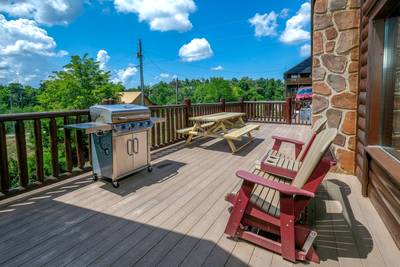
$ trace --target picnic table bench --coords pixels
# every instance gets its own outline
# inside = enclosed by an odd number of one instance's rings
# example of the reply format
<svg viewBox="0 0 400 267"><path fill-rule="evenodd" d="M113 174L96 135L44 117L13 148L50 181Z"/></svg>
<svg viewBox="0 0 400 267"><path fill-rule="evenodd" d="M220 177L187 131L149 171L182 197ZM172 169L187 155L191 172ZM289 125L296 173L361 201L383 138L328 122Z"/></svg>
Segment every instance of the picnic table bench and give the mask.
<svg viewBox="0 0 400 267"><path fill-rule="evenodd" d="M246 125L242 117L246 115L245 113L231 112L221 112L223 113L218 113L193 117L189 118L190 121L193 121L194 125L191 127L184 128L177 131L178 133L183 134L188 136L186 142L187 144L191 143L193 137L198 136L220 138L225 139L229 145L232 153L235 153L251 142L253 139L251 132L259 129L259 125L252 124ZM233 141L241 141L244 135L248 135L249 141L247 143L238 148L237 148Z"/></svg>

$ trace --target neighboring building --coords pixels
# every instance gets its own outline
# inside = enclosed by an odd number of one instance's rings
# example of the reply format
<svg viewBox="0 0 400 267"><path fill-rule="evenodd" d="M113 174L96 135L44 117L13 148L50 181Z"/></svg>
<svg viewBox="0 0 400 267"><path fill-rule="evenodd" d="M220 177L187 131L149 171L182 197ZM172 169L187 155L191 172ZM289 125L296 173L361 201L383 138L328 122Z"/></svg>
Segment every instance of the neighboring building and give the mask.
<svg viewBox="0 0 400 267"><path fill-rule="evenodd" d="M328 119L327 126L338 128L339 132L334 145L335 153L338 160L337 171L356 174L362 185L364 196L369 196L396 243L400 247L400 82L400 0L313 0L313 120L323 117Z"/></svg>
<svg viewBox="0 0 400 267"><path fill-rule="evenodd" d="M286 96L289 97L295 96L298 89L305 86L311 86L312 84L311 72L312 66L312 58L310 57L298 64L284 73L284 78L286 86Z"/></svg>
<svg viewBox="0 0 400 267"><path fill-rule="evenodd" d="M120 98L120 103L129 104L141 104L141 92L135 91L131 91L133 92L122 92ZM156 105L146 96L144 96L144 104L147 106Z"/></svg>

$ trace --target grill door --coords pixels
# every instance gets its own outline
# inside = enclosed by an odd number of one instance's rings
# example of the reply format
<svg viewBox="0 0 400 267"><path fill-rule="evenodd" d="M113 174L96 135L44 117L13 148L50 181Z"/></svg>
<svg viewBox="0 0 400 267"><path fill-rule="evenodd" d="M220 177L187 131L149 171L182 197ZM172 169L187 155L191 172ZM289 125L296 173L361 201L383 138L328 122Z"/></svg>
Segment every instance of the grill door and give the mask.
<svg viewBox="0 0 400 267"><path fill-rule="evenodd" d="M141 131L143 132L138 132L133 134L134 160L134 167L135 169L140 168L147 165L148 163L148 157L149 153L148 148L149 150L148 141L148 131Z"/></svg>
<svg viewBox="0 0 400 267"><path fill-rule="evenodd" d="M134 157L132 133L126 135L114 136L113 139L113 180L114 180L123 175L133 171L134 167Z"/></svg>

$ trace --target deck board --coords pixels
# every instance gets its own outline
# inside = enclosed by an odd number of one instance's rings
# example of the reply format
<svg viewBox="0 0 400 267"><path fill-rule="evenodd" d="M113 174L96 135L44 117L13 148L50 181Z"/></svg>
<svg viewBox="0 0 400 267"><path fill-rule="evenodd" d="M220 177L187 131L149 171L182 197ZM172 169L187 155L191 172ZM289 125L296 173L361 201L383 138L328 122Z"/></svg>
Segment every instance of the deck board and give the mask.
<svg viewBox="0 0 400 267"><path fill-rule="evenodd" d="M92 182L87 174L0 202L0 266L24 265L29 266L133 266L269 266L295 266L277 255L246 242L229 239L223 233L229 214L224 196L239 186L241 182L233 175L238 168L248 170L272 145L271 135L281 135L304 140L311 134L308 126L269 124L261 124L260 130L255 133L255 142L234 156L224 141L203 138L195 141L190 145L178 144L153 153L154 172L150 174L144 171L122 181L120 188L115 189L105 181ZM383 223L367 198L361 198L359 183L355 177L330 174L318 192L318 198L314 203L314 225L320 231L316 243L321 259L321 266L395 266L400 255ZM345 209L339 213L328 213L326 207L332 204ZM284 144L282 152L289 155L293 154L293 147ZM316 264L300 264L299 266L319 266Z"/></svg>

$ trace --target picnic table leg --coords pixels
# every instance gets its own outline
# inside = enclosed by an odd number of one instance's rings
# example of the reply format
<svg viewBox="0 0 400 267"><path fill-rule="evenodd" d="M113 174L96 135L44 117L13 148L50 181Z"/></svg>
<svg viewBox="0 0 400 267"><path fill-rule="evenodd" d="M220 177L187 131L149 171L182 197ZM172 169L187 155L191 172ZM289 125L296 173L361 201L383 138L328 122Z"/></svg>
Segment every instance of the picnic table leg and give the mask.
<svg viewBox="0 0 400 267"><path fill-rule="evenodd" d="M237 150L235 145L232 140L228 139L226 139L227 142L233 154L234 153L237 151ZM228 133L228 132L223 122L221 122L221 127L223 131L224 135Z"/></svg>
<svg viewBox="0 0 400 267"><path fill-rule="evenodd" d="M242 117L239 117L239 121L242 127L243 125L244 127L245 123Z"/></svg>
<svg viewBox="0 0 400 267"><path fill-rule="evenodd" d="M192 140L193 136L193 134L189 134L186 140L186 144L190 144ZM194 131L198 129L199 127L198 122L196 122L192 129L192 131Z"/></svg>

